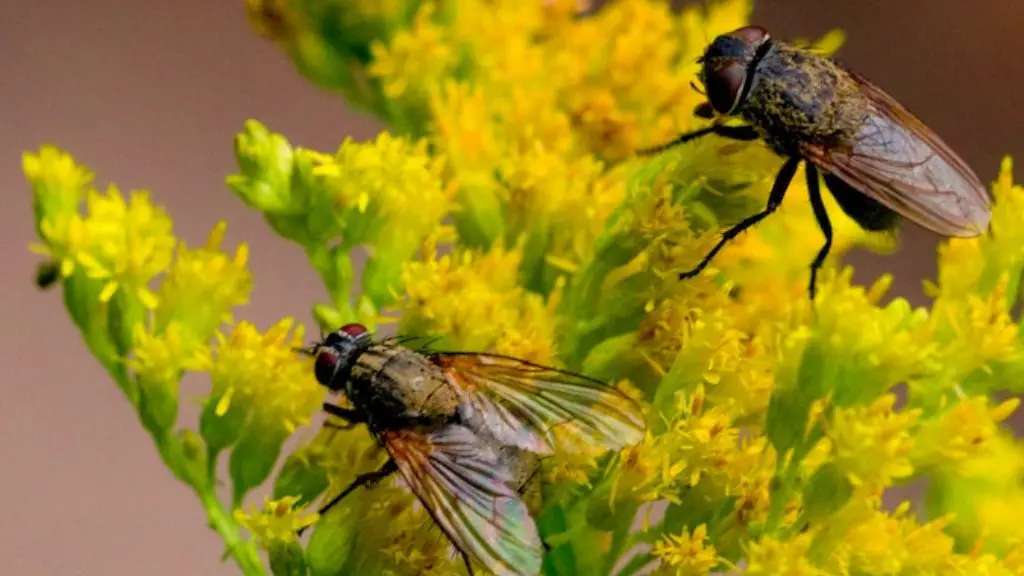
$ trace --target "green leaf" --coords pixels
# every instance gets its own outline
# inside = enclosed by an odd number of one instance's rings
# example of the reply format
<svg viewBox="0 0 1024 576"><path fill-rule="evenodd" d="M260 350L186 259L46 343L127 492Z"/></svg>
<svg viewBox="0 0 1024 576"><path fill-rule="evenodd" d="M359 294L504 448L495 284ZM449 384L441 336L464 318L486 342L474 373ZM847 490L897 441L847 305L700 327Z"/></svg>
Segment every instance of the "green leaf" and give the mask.
<svg viewBox="0 0 1024 576"><path fill-rule="evenodd" d="M295 506L306 506L327 489L329 482L326 471L309 454L292 453L286 459L274 482L273 498L278 499L288 496L294 496L300 498Z"/></svg>
<svg viewBox="0 0 1024 576"><path fill-rule="evenodd" d="M568 542L561 542L550 537L563 534L569 528L564 509L557 505L548 505L537 520L538 528L542 536L553 548L544 555L542 574L550 576L570 576L576 574L575 568L576 564L575 554L572 545Z"/></svg>
<svg viewBox="0 0 1024 576"><path fill-rule="evenodd" d="M187 483L201 490L207 488L211 479L208 476L208 457L203 440L194 430L184 429L177 434L181 449L181 471Z"/></svg>
<svg viewBox="0 0 1024 576"><path fill-rule="evenodd" d="M804 493L802 518L803 522L814 522L826 519L832 514L842 508L849 501L853 494L853 486L847 477L833 461L821 466L812 476L808 483Z"/></svg>
<svg viewBox="0 0 1024 576"><path fill-rule="evenodd" d="M815 338L808 342L803 352L796 383L792 386L776 388L770 400L765 425L765 434L772 443L780 457L792 450L798 451L791 465L796 465L802 457L805 449L817 439L817 435L809 436L805 434L811 406L815 401L825 397L829 387L831 374L826 374L831 359L819 339Z"/></svg>
<svg viewBox="0 0 1024 576"><path fill-rule="evenodd" d="M367 259L362 275L363 292L362 296L367 297L379 308L386 306L394 301L396 292L399 286L402 266L405 259L394 255L383 254Z"/></svg>
<svg viewBox="0 0 1024 576"><path fill-rule="evenodd" d="M177 384L172 382L150 383L142 382L139 388L139 397L138 408L141 420L146 429L154 434L161 434L169 432L175 425L178 413L178 403Z"/></svg>
<svg viewBox="0 0 1024 576"><path fill-rule="evenodd" d="M237 441L250 414L252 407L236 402L230 403L223 414L217 414L218 404L223 400L223 395L216 395L208 399L200 416L200 433L205 441L210 452L214 456L232 445Z"/></svg>
<svg viewBox="0 0 1024 576"><path fill-rule="evenodd" d="M288 543L276 543L270 547L268 554L270 563L271 571L274 576L306 576L309 572L306 561L305 555L301 546L296 540Z"/></svg>
<svg viewBox="0 0 1024 576"><path fill-rule="evenodd" d="M468 248L486 249L490 247L494 241L504 236L504 221L502 215L501 204L493 189L493 185L468 186L461 191L458 200L463 209L455 215L455 222L461 243Z"/></svg>
<svg viewBox="0 0 1024 576"><path fill-rule="evenodd" d="M233 486L233 501L234 507L239 507L248 491L268 478L278 458L287 434L282 431L263 428L258 429L250 422L249 428L232 450L229 465Z"/></svg>
<svg viewBox="0 0 1024 576"><path fill-rule="evenodd" d="M639 371L643 371L649 366L637 352L637 340L635 332L629 332L606 339L590 349L581 366L581 371L589 376L606 381L613 381L628 374L632 377Z"/></svg>
<svg viewBox="0 0 1024 576"><path fill-rule="evenodd" d="M90 352L96 357L121 388L133 405L138 402L138 389L128 376L125 364L110 336L108 329L108 315L106 305L98 299L103 287L103 283L89 278L80 266L64 281L64 297L65 307L82 333Z"/></svg>
<svg viewBox="0 0 1024 576"><path fill-rule="evenodd" d="M323 516L317 523L306 549L308 565L312 576L337 576L344 574L343 570L350 557L354 543L360 527L358 521L361 513L364 500L350 499L336 506L327 516Z"/></svg>

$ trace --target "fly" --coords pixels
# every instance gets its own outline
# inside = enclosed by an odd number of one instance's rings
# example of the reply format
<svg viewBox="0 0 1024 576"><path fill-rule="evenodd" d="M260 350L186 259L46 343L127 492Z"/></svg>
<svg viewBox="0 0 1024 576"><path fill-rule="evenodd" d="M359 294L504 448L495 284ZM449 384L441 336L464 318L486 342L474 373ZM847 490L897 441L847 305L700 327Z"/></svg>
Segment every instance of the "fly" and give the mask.
<svg viewBox="0 0 1024 576"><path fill-rule="evenodd" d="M706 99L695 111L696 116L713 120L711 126L684 134L666 144L638 152L644 156L712 134L739 141L763 140L773 151L786 159L775 179L765 208L726 230L716 245L694 268L679 275L682 280L699 274L728 242L775 211L781 203L801 161L804 165L812 210L826 240L810 266L809 294L814 299L817 273L832 247L833 230L820 193L819 174L843 211L865 229L873 231L893 230L901 216L944 236L973 237L986 231L991 215L989 194L969 166L921 121L869 80L814 52L773 40L764 28L751 25L717 37L699 60ZM723 122L731 116L745 121L745 125L727 125Z"/></svg>
<svg viewBox="0 0 1024 576"><path fill-rule="evenodd" d="M375 341L365 326L349 323L303 351L315 358L315 376L320 384L350 400L352 409L325 402L324 411L353 425L364 424L390 457L379 470L361 475L319 510L323 514L360 486L371 486L397 472L462 556L470 573L473 560L500 576L534 576L540 572L544 547L528 507L530 481L536 472L540 456L551 454L559 448L554 428L568 424L586 440L615 451L642 440L646 428L640 406L621 392L589 377L493 353L419 351L404 345L407 340L393 338Z"/></svg>

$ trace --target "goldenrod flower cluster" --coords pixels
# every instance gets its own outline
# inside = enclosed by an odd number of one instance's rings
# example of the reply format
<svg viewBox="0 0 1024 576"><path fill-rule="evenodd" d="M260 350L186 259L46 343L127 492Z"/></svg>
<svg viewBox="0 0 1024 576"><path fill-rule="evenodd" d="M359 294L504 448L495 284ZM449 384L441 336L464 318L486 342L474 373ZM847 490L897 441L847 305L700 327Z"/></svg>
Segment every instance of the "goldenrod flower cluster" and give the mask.
<svg viewBox="0 0 1024 576"><path fill-rule="evenodd" d="M358 320L374 329L433 338L435 348L495 351L575 370L612 383L643 402L649 429L644 441L613 456L581 448L546 460L536 521L546 545L545 575L633 573L647 565L657 574L862 575L1024 574L1024 527L1014 512L1024 501L1024 445L1005 428L1024 374L1018 305L1024 260L1024 188L1014 184L1010 159L1004 161L992 186L995 203L990 234L941 244L928 308L887 296L890 275L860 287L838 260L853 246L890 251L897 237L862 231L827 198L837 237L813 303L806 296L808 265L822 243L799 175L781 210L727 247L704 274L681 283L676 277L709 250L722 227L762 207L780 160L760 145L705 140L646 159L632 153L697 125L691 111L703 98L690 86L707 40L748 23L749 0L712 0L676 13L656 0L616 0L584 16L576 0L245 0L254 30L279 44L303 75L384 121L389 129L370 142L345 141L333 153L298 148L255 119L234 139L238 170L226 183L281 236L302 246L326 293L312 314L321 331ZM143 191L98 190L90 171L59 149L48 146L24 156L24 171L34 192L41 286L60 283L67 308L90 350L122 389L172 472L194 490L243 573L266 574L258 552L266 549L272 574L449 574L463 571L461 560L401 482L386 482L353 496L318 520L312 507L385 458L364 429L322 429L282 458L285 440L309 423L324 397L300 348L306 331L290 318L263 329L236 318L252 287L245 245L222 249L223 223L196 249L174 236L171 217ZM198 424L178 424L178 383L187 372L206 372L211 383ZM924 501L893 503L896 488L925 485ZM266 482L274 492L259 510L245 496ZM837 49L843 37L836 32L812 44L826 54ZM222 504L213 489L223 482L231 486L231 505ZM305 547L294 533L312 524L314 533ZM219 477L219 457L228 457L228 480Z"/></svg>

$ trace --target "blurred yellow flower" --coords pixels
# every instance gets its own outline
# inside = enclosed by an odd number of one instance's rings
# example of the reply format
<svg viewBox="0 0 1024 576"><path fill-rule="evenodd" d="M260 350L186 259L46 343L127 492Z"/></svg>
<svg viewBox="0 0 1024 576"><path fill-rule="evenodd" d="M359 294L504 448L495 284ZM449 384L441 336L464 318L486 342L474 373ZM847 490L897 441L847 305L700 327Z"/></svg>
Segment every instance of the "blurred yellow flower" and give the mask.
<svg viewBox="0 0 1024 576"><path fill-rule="evenodd" d="M389 46L377 41L371 47L374 62L368 67L369 75L384 79L384 95L389 98L405 97L408 90L424 100L431 87L441 80L453 62L453 51L443 29L432 22L435 10L433 2L425 2L417 14L411 27L397 31Z"/></svg>
<svg viewBox="0 0 1024 576"><path fill-rule="evenodd" d="M795 576L826 576L831 573L814 566L808 557L808 553L812 542L812 535L807 533L797 535L786 540L780 540L770 537L764 537L748 545L746 566L742 573L747 576L776 576L784 574Z"/></svg>
<svg viewBox="0 0 1024 576"><path fill-rule="evenodd" d="M254 506L250 506L250 511L246 512L240 509L234 510L234 516L240 524L258 538L263 548L270 548L276 543L287 543L296 541L298 531L315 523L318 518L317 514L304 513L300 510L295 509L298 498L288 496L275 500L265 497L263 509L259 510Z"/></svg>

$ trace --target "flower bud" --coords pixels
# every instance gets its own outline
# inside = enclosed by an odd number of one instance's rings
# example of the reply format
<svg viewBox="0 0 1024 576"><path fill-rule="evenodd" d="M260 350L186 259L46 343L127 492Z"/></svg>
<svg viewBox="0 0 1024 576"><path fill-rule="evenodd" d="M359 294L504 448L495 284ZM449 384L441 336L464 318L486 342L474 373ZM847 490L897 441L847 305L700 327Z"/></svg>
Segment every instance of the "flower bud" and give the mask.
<svg viewBox="0 0 1024 576"><path fill-rule="evenodd" d="M264 125L255 120L247 120L244 126L244 130L235 137L234 143L236 160L242 173L227 177L227 185L249 205L263 212L276 212L285 210L290 204L290 183L293 159L293 151L287 140L279 134L270 132Z"/></svg>

